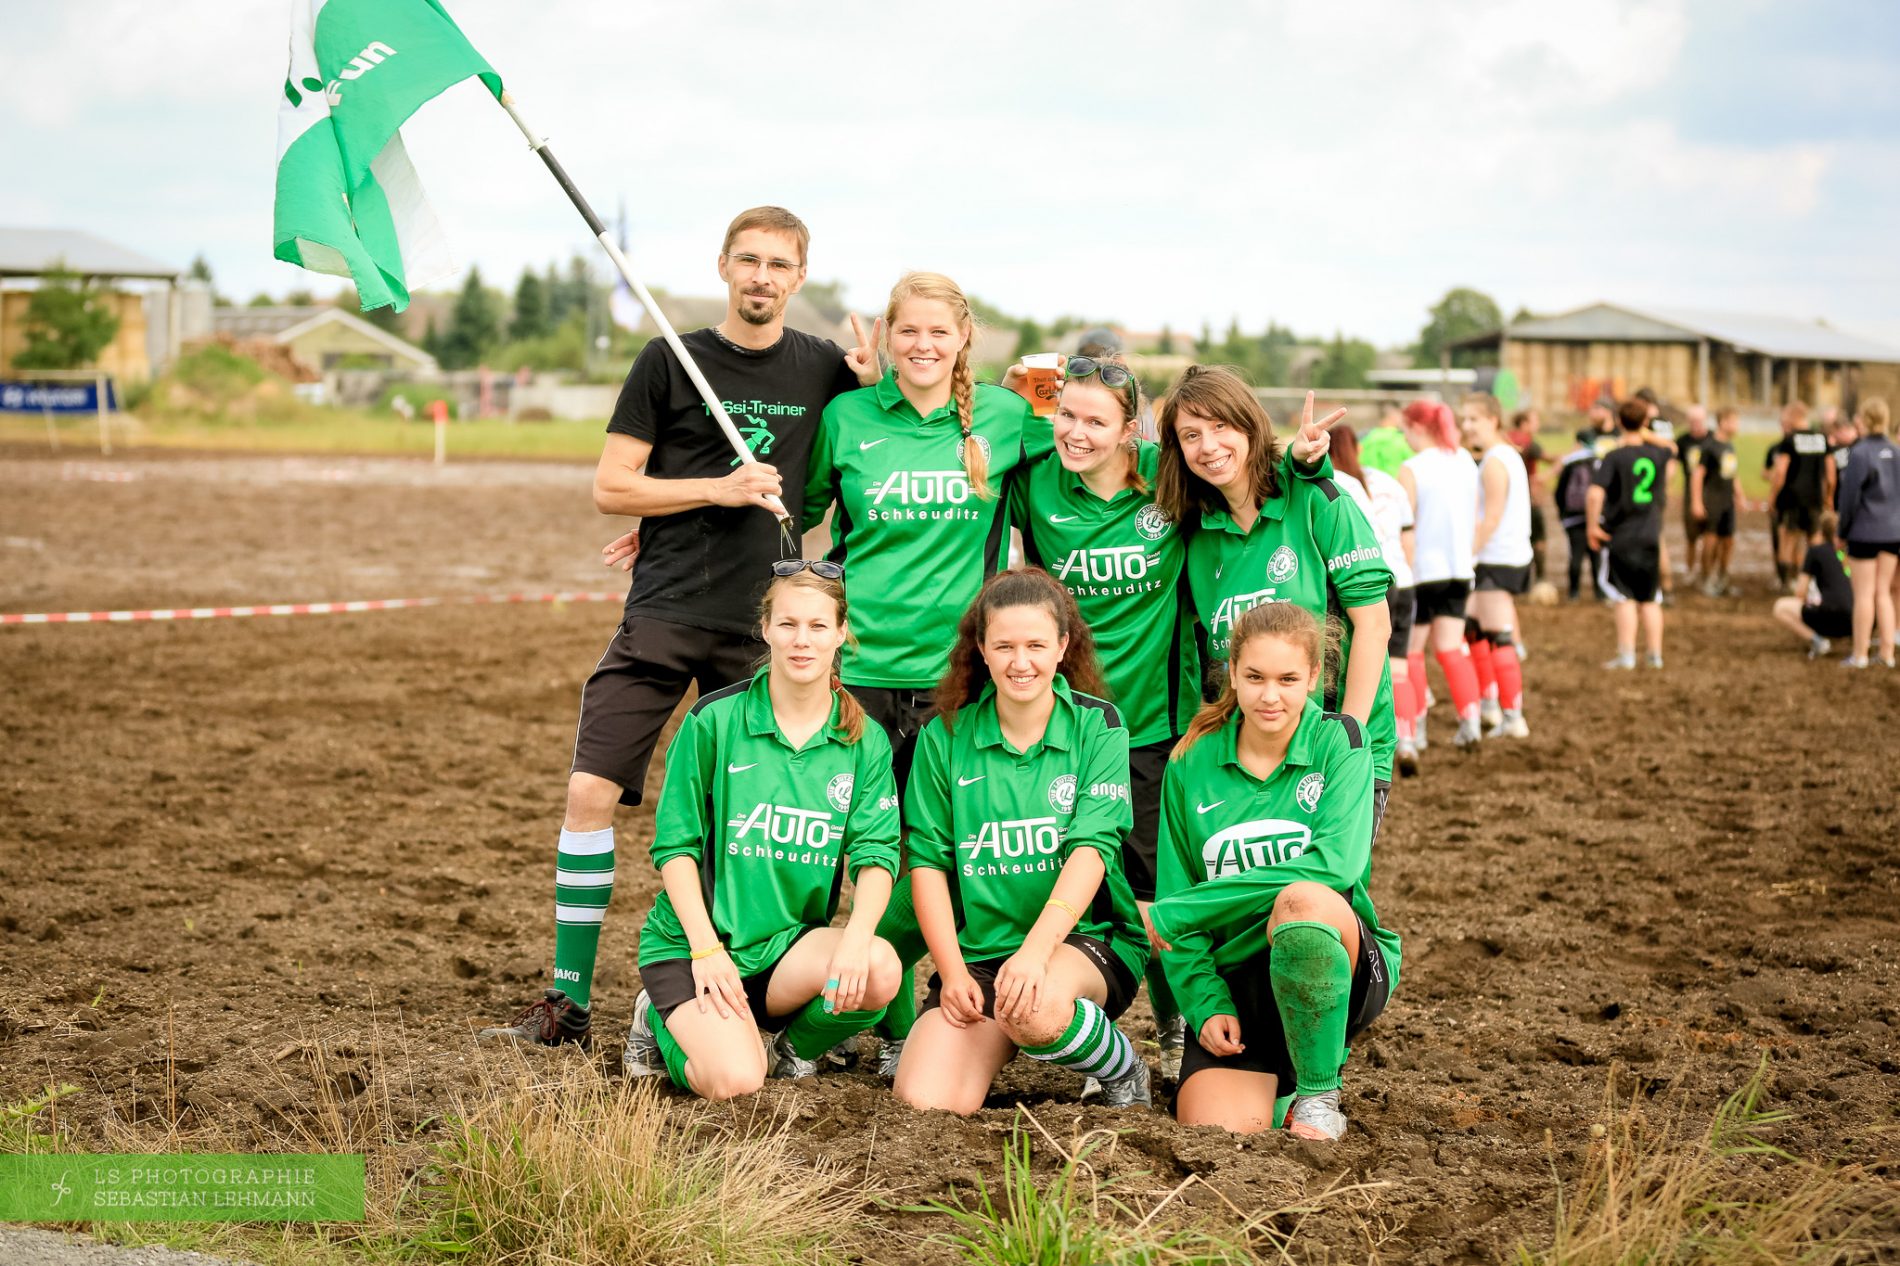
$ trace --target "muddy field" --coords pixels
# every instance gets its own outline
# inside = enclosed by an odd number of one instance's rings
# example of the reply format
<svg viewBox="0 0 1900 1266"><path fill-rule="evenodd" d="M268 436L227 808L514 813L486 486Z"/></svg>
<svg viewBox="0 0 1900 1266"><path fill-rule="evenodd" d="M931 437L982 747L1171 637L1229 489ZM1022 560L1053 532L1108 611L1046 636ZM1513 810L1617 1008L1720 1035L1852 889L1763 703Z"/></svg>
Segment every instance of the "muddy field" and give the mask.
<svg viewBox="0 0 1900 1266"><path fill-rule="evenodd" d="M1589 604L1528 614L1530 739L1465 757L1434 747L1422 778L1397 787L1374 869L1380 914L1405 937L1402 989L1349 1065L1347 1141L1330 1149L1274 1137L1250 1140L1074 1105L1066 1077L1016 1062L987 1110L967 1123L910 1113L859 1073L765 1091L766 1107L799 1117L807 1150L864 1168L901 1202L932 1199L997 1168L998 1146L1020 1100L1064 1142L1098 1126L1124 1130L1107 1167L1137 1192L1165 1193L1196 1173L1195 1204L1283 1205L1344 1179L1382 1184L1307 1222L1305 1234L1340 1260L1488 1261L1548 1236L1557 1173L1574 1176L1615 1064L1707 1112L1770 1056L1773 1103L1795 1114L1776 1137L1790 1151L1859 1162L1891 1157L1900 1091L1900 678L1812 663L1766 618L1767 588L1757 573L1739 600L1686 599L1672 612L1667 671L1607 676L1608 614ZM0 1104L70 1081L67 1117L97 1140L112 1122L278 1140L322 1100L374 1099L410 1125L437 1115L488 1059L469 1036L539 993L550 962L552 862L579 688L618 619L611 604L448 608L343 616L0 629ZM68 463L0 451L0 612L70 610L616 588L594 557L613 527L591 512L585 466L492 464L437 471L402 461L145 457ZM602 1060L617 1052L635 991L635 932L657 879L640 861L648 818L628 813L596 991ZM933 1260L921 1217L866 1209L885 1224L876 1260ZM1125 1023L1148 1035L1145 1001Z"/></svg>

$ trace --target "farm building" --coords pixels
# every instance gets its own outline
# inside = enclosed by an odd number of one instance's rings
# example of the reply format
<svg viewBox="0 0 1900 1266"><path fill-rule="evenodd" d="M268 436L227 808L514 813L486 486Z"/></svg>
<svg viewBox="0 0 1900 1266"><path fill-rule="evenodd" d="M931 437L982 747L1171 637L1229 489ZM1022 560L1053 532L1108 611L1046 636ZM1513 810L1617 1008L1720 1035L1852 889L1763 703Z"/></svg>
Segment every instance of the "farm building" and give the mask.
<svg viewBox="0 0 1900 1266"><path fill-rule="evenodd" d="M1813 406L1838 405L1851 408L1866 394L1900 398L1900 351L1820 324L1788 318L1733 315L1599 303L1562 314L1513 322L1500 330L1462 340L1454 347L1496 353L1496 364L1514 374L1528 399L1547 409L1582 411L1603 394L1621 398L1646 385L1670 402L1765 411L1797 399Z"/></svg>
<svg viewBox="0 0 1900 1266"><path fill-rule="evenodd" d="M341 367L377 368L428 377L438 371L434 358L421 349L342 308L331 306L220 307L211 313L212 333L240 340L263 339L285 347L302 362L322 374Z"/></svg>
<svg viewBox="0 0 1900 1266"><path fill-rule="evenodd" d="M98 354L96 369L126 380L147 379L170 358L180 310L178 269L91 234L75 230L0 228L0 373L26 348L26 317L33 290L48 275L64 271L87 283L105 287L120 323L115 338Z"/></svg>

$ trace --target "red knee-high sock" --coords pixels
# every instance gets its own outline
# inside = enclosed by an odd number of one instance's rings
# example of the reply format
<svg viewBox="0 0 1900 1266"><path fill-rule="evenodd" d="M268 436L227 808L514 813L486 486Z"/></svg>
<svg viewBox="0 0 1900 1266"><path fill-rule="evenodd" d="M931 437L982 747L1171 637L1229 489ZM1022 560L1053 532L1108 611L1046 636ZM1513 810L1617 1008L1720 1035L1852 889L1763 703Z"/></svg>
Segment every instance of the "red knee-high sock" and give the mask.
<svg viewBox="0 0 1900 1266"><path fill-rule="evenodd" d="M1478 679L1466 646L1460 643L1450 651L1436 650L1436 657L1445 675L1456 711L1462 720L1477 716L1480 701Z"/></svg>
<svg viewBox="0 0 1900 1266"><path fill-rule="evenodd" d="M1392 691L1397 737L1400 742L1411 742L1414 736L1414 719L1418 710L1412 691L1409 677L1393 676Z"/></svg>
<svg viewBox="0 0 1900 1266"><path fill-rule="evenodd" d="M1501 633L1494 647L1491 658L1495 669L1501 707L1507 711L1520 710L1523 705L1523 684L1521 664L1514 642L1507 633Z"/></svg>
<svg viewBox="0 0 1900 1266"><path fill-rule="evenodd" d="M1475 671L1482 697L1496 699L1499 695L1499 684L1494 667L1492 644L1486 635L1467 626L1466 646L1472 666Z"/></svg>
<svg viewBox="0 0 1900 1266"><path fill-rule="evenodd" d="M1412 688L1412 714L1415 719L1424 713L1428 687L1426 676L1426 665L1424 649L1408 652L1407 660Z"/></svg>

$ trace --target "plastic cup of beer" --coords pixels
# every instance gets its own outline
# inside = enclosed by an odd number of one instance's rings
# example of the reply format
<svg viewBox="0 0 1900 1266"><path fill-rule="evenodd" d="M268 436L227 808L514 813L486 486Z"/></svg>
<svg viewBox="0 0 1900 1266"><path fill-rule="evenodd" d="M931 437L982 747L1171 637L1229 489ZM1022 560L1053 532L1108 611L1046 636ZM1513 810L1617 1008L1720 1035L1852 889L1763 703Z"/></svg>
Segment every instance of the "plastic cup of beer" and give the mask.
<svg viewBox="0 0 1900 1266"><path fill-rule="evenodd" d="M1056 410L1061 384L1061 367L1064 359L1060 353L1027 354L1021 359L1027 375L1027 381L1033 412L1037 417L1051 417Z"/></svg>

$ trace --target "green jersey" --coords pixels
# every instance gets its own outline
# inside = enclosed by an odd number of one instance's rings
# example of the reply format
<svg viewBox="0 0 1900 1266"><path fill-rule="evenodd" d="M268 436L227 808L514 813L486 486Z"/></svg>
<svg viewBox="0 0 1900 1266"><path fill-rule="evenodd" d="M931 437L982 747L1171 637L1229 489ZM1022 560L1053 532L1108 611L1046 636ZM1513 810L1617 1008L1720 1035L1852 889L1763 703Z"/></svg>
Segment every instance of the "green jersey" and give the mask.
<svg viewBox="0 0 1900 1266"><path fill-rule="evenodd" d="M1105 502L1051 452L1020 469L1010 485L1010 518L1022 530L1026 562L1046 568L1069 589L1094 637L1108 687L1127 727L1130 746L1138 747L1174 738L1184 731L1199 703L1200 666L1182 574L1187 548L1173 521L1154 503L1153 495L1126 488ZM1139 472L1152 490L1160 455L1155 444L1143 443L1139 455Z"/></svg>
<svg viewBox="0 0 1900 1266"><path fill-rule="evenodd" d="M701 697L689 712L667 749L665 782L656 814L651 854L656 869L683 855L697 860L708 914L742 976L769 969L805 929L829 925L836 911L843 873L871 865L896 874L899 855L899 805L888 738L880 726L867 719L858 742L849 743L837 725L837 702L828 723L801 746L793 747L777 728L767 682L769 668L761 668L751 679ZM670 897L662 890L641 932L638 961L641 966L691 954Z"/></svg>
<svg viewBox="0 0 1900 1266"><path fill-rule="evenodd" d="M1123 840L1133 830L1127 733L1113 705L1076 691L1058 674L1055 706L1042 739L1019 753L1003 737L996 711L994 684L956 714L954 730L935 716L921 733L904 801L910 867L946 873L958 922L958 942L967 963L1015 954L1043 911L1068 856L1081 847L1095 849L1106 867L1104 881L1074 927L1077 933L1104 941L1137 979L1146 964L1149 944L1120 860Z"/></svg>
<svg viewBox="0 0 1900 1266"><path fill-rule="evenodd" d="M1399 468L1415 454L1401 428L1377 426L1367 432L1361 441L1360 459L1363 466L1379 470L1396 478Z"/></svg>
<svg viewBox="0 0 1900 1266"><path fill-rule="evenodd" d="M903 397L892 370L880 383L838 396L826 407L810 461L802 521L815 525L834 501L837 506L830 559L845 564L857 649L846 653L842 673L845 683L887 688L928 689L942 675L957 623L986 578L1002 566L1008 526L1001 496L985 501L975 495L961 465L961 431L954 401L924 417ZM998 494L1021 461L1031 408L1019 395L987 383L975 387L972 430L974 442L989 454L989 487Z"/></svg>
<svg viewBox="0 0 1900 1266"><path fill-rule="evenodd" d="M1382 602L1393 578L1376 535L1357 504L1327 477L1286 479L1283 466L1280 493L1265 503L1250 531L1243 531L1225 510L1202 512L1199 528L1188 541L1187 574L1196 615L1207 642L1208 661L1225 665L1232 623L1247 610L1264 602L1294 602L1322 620L1334 616L1342 630L1340 659L1325 701L1336 707L1352 642L1352 628L1345 609ZM1368 721L1375 777L1390 782L1396 733L1389 664L1385 662Z"/></svg>
<svg viewBox="0 0 1900 1266"><path fill-rule="evenodd" d="M1238 716L1169 762L1164 775L1159 816L1157 902L1149 912L1158 936L1174 948L1162 954L1163 967L1193 1033L1213 1015L1235 1014L1232 995L1221 974L1265 953L1269 918L1277 894L1294 881L1314 881L1342 894L1373 934L1395 989L1400 963L1400 937L1379 925L1369 894L1373 810L1372 754L1355 719L1326 712L1317 698L1309 697L1283 761L1263 780L1244 767L1237 757Z"/></svg>

